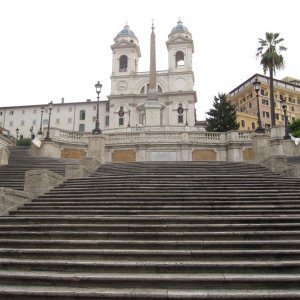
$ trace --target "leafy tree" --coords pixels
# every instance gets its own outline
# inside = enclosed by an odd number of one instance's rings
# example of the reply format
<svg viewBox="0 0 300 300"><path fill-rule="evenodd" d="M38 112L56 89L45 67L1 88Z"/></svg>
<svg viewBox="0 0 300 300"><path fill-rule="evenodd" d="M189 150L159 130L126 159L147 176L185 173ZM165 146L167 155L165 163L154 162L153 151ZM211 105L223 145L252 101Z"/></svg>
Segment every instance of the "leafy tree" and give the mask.
<svg viewBox="0 0 300 300"><path fill-rule="evenodd" d="M210 117L206 118L207 124L206 130L209 131L222 132L226 132L231 130L235 130L239 129L239 125L236 120L236 115L235 106L227 100L226 94L222 93L218 93L218 97L214 97L213 107L210 111L206 113Z"/></svg>
<svg viewBox="0 0 300 300"><path fill-rule="evenodd" d="M270 98L271 118L271 122L272 126L275 126L275 110L274 91L274 87L273 78L277 70L283 69L285 65L284 58L281 54L282 51L286 51L288 49L280 44L285 40L283 38L279 38L279 33L266 32L265 39L259 39L260 46L257 48L257 52L256 56L261 58L260 63L263 67L264 75L269 69L270 85Z"/></svg>
<svg viewBox="0 0 300 300"><path fill-rule="evenodd" d="M288 127L290 132L292 136L299 138L300 138L300 119L298 119L294 120L291 124L290 123Z"/></svg>

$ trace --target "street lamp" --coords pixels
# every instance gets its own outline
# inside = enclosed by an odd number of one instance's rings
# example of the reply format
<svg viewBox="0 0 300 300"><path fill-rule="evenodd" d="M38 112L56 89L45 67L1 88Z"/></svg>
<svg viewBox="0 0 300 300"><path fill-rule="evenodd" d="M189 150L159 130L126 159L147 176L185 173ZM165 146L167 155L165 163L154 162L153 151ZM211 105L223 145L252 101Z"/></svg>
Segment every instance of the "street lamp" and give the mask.
<svg viewBox="0 0 300 300"><path fill-rule="evenodd" d="M51 113L53 105L52 101L48 104L49 114L48 125L47 132L45 140L51 140L50 137L50 127Z"/></svg>
<svg viewBox="0 0 300 300"><path fill-rule="evenodd" d="M290 135L289 137L288 123L288 119L286 114L287 110L286 96L285 98L282 97L280 101L282 107L284 112L284 116L285 132L284 139L291 139Z"/></svg>
<svg viewBox="0 0 300 300"><path fill-rule="evenodd" d="M93 130L93 134L101 134L102 132L99 125L99 100L100 94L102 87L102 83L101 85L99 81L95 84L95 85L97 96L97 111L96 116L95 129Z"/></svg>
<svg viewBox="0 0 300 300"><path fill-rule="evenodd" d="M31 139L33 139L33 127L32 125L30 129Z"/></svg>
<svg viewBox="0 0 300 300"><path fill-rule="evenodd" d="M260 133L265 133L265 129L263 127L262 129L262 124L260 115L259 98L259 93L261 82L259 82L257 78L256 78L254 82L252 83L256 92L257 102L257 112L258 122L258 126L255 132Z"/></svg>
<svg viewBox="0 0 300 300"><path fill-rule="evenodd" d="M19 133L19 129L17 127L16 130L16 136L18 141L18 139L19 135L18 137Z"/></svg>
<svg viewBox="0 0 300 300"><path fill-rule="evenodd" d="M44 107L41 107L41 118L40 125L40 129L38 133L40 135L42 135L43 134L42 129L42 123L43 119Z"/></svg>
<svg viewBox="0 0 300 300"><path fill-rule="evenodd" d="M186 124L184 125L188 126L187 114L188 108L185 109L186 115Z"/></svg>
<svg viewBox="0 0 300 300"><path fill-rule="evenodd" d="M129 108L128 113L129 118L128 121L128 127L130 127L130 120L131 110Z"/></svg>

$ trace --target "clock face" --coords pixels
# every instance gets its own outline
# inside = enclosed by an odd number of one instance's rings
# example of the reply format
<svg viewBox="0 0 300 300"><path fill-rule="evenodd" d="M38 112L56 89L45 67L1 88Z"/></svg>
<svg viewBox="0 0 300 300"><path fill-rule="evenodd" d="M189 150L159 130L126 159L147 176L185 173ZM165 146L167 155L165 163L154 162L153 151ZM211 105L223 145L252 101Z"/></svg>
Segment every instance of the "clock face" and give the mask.
<svg viewBox="0 0 300 300"><path fill-rule="evenodd" d="M181 107L179 107L177 111L178 111L178 114L182 114L183 112L183 108Z"/></svg>
<svg viewBox="0 0 300 300"><path fill-rule="evenodd" d="M128 83L126 81L122 80L123 81L119 81L117 84L117 89L121 91L123 91L127 89L128 85Z"/></svg>

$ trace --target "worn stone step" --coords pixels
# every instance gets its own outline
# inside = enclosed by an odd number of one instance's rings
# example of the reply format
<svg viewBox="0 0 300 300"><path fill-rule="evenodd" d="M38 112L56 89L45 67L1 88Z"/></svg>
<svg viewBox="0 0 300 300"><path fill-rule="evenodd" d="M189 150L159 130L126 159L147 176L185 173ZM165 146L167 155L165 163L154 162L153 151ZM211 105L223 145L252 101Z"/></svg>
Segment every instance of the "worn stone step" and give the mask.
<svg viewBox="0 0 300 300"><path fill-rule="evenodd" d="M139 250L149 250L153 249L160 250L239 250L277 250L281 249L292 250L300 250L300 240L244 240L212 240L185 240L187 241L173 239L160 241L155 239L135 240L127 240L117 239L113 240L105 239L99 239L95 240L83 239L79 240L67 238L63 239L28 239L24 238L16 239L10 238L0 239L0 248L20 248L33 249L37 248L44 249L118 249L128 250L130 249Z"/></svg>
<svg viewBox="0 0 300 300"><path fill-rule="evenodd" d="M114 272L125 273L129 272L156 273L217 273L240 274L247 274L255 272L268 274L277 273L275 274L285 273L288 269L291 274L295 274L298 275L300 270L300 260L280 261L275 260L273 261L260 262L252 261L228 261L224 262L220 261L207 261L203 262L195 261L179 261L175 262L163 261L150 261L146 262L140 261L119 261L99 260L95 262L87 261L51 260L44 260L38 259L34 260L30 259L0 259L0 266L1 270L13 270L18 271L22 270L39 271L45 271L82 272Z"/></svg>
<svg viewBox="0 0 300 300"><path fill-rule="evenodd" d="M199 273L197 274L183 273L179 274L173 273L169 274L127 273L91 273L93 272L67 274L69 273L60 273L48 271L7 271L0 271L0 279L1 283L28 283L32 285L36 284L39 285L43 284L53 286L62 286L66 287L70 286L87 288L101 286L112 287L117 286L120 288L176 288L195 289L200 285L210 289L221 289L225 287L229 289L236 288L240 288L249 289L254 288L258 289L262 287L262 281L264 288L277 289L279 284L281 289L288 289L299 288L300 284L300 275L292 274L229 274L203 274Z"/></svg>
<svg viewBox="0 0 300 300"><path fill-rule="evenodd" d="M274 231L300 230L300 219L298 223L273 223L265 224L267 223L244 224L240 223L234 224L215 224L190 224L186 223L154 224L150 225L144 224L124 224L120 223L108 224L69 224L65 223L55 224L46 224L40 223L36 224L8 225L0 225L0 231L24 231L22 232L30 231L67 231L107 231L130 232L166 232L170 231L175 232L198 232L207 231L211 232L215 231L219 232L232 231L240 232L247 231L269 231L276 230Z"/></svg>
<svg viewBox="0 0 300 300"><path fill-rule="evenodd" d="M255 224L259 223L263 224L282 223L298 223L300 220L300 214L296 214L290 215L282 214L278 216L268 215L260 216L256 215L248 216L237 216L239 215L231 216L32 216L28 217L20 216L0 216L0 224L62 224L117 224L146 224L150 225L167 224L181 223L194 224Z"/></svg>

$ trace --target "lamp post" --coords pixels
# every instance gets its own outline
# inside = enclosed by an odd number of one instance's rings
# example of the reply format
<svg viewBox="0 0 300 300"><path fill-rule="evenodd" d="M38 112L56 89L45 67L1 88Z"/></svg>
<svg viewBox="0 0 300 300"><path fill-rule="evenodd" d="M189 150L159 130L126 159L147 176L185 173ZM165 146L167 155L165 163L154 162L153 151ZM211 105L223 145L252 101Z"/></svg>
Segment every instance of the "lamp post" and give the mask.
<svg viewBox="0 0 300 300"><path fill-rule="evenodd" d="M187 114L188 108L185 109L186 115L186 124L184 125L188 126Z"/></svg>
<svg viewBox="0 0 300 300"><path fill-rule="evenodd" d="M30 129L31 139L33 139L33 127L32 125Z"/></svg>
<svg viewBox="0 0 300 300"><path fill-rule="evenodd" d="M16 128L16 137L18 141L19 133L19 128Z"/></svg>
<svg viewBox="0 0 300 300"><path fill-rule="evenodd" d="M130 120L131 110L129 108L128 113L129 118L128 121L128 127L130 127Z"/></svg>
<svg viewBox="0 0 300 300"><path fill-rule="evenodd" d="M285 98L281 98L281 101L280 102L284 112L284 117L285 131L284 140L285 138L287 140L292 138L289 136L288 123L287 115L286 114L287 110L286 97Z"/></svg>
<svg viewBox="0 0 300 300"><path fill-rule="evenodd" d="M44 107L41 107L41 118L40 125L40 129L38 133L40 135L42 135L43 134L42 129L42 123L43 119Z"/></svg>
<svg viewBox="0 0 300 300"><path fill-rule="evenodd" d="M265 133L265 129L263 128L262 127L261 117L260 115L259 98L259 93L261 82L259 82L257 78L256 78L254 82L252 83L256 92L257 104L257 112L258 122L258 126L255 132L260 133Z"/></svg>
<svg viewBox="0 0 300 300"><path fill-rule="evenodd" d="M45 140L51 140L50 137L50 127L51 113L53 105L52 101L48 104L49 114L48 125L47 132Z"/></svg>
<svg viewBox="0 0 300 300"><path fill-rule="evenodd" d="M99 125L99 102L100 94L102 87L102 83L101 85L99 81L95 84L95 85L97 96L97 109L96 116L95 129L93 130L93 134L101 134L102 132Z"/></svg>

